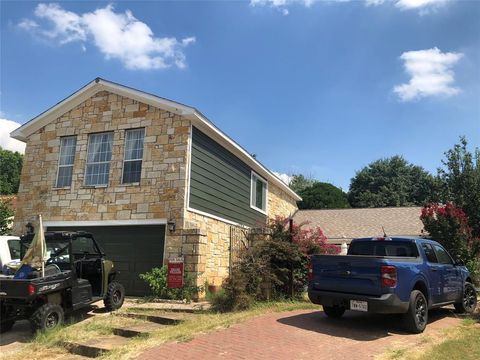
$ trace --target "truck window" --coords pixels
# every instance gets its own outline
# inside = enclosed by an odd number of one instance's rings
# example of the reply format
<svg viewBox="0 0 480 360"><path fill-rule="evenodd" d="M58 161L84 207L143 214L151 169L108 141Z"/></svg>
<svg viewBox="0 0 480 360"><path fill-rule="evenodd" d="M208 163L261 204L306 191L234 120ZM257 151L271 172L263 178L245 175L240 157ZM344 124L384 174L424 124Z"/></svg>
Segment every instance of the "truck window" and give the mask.
<svg viewBox="0 0 480 360"><path fill-rule="evenodd" d="M450 256L445 249L444 250L441 246L435 245L434 246L435 252L437 256L439 264L453 264L453 262Z"/></svg>
<svg viewBox="0 0 480 360"><path fill-rule="evenodd" d="M8 242L8 246L10 253L11 259L20 259L20 240L16 239L10 239L6 242Z"/></svg>
<svg viewBox="0 0 480 360"><path fill-rule="evenodd" d="M424 252L428 262L433 263L437 263L437 258L433 249L431 245L426 243L422 243L422 248Z"/></svg>
<svg viewBox="0 0 480 360"><path fill-rule="evenodd" d="M417 249L413 242L399 241L393 241L387 240L385 241L363 241L353 242L350 246L348 251L348 255L378 256L385 256L408 257L417 257L418 255Z"/></svg>

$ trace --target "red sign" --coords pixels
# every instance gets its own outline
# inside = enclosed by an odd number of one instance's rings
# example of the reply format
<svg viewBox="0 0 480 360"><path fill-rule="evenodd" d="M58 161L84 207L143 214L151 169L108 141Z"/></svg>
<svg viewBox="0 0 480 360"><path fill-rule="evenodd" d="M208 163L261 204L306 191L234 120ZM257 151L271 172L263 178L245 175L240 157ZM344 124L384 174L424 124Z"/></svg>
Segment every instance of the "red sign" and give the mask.
<svg viewBox="0 0 480 360"><path fill-rule="evenodd" d="M183 283L184 275L183 277L184 270L184 266L183 259L170 259L168 262L168 269L167 280L168 288L182 288L184 284Z"/></svg>

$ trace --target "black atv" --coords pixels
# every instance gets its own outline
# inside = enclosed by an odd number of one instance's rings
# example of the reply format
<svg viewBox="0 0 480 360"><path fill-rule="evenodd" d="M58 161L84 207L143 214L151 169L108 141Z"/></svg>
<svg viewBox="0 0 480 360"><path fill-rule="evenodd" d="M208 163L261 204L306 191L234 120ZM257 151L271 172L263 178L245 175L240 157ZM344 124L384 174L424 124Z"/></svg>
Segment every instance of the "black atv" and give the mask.
<svg viewBox="0 0 480 360"><path fill-rule="evenodd" d="M30 321L33 331L51 329L63 323L65 315L73 311L86 307L102 298L105 306L108 311L119 309L123 304L125 293L123 285L115 281L116 272L112 261L105 259L105 254L89 232L45 232L47 251L49 257L45 265L44 278L40 271L33 271L28 274L25 279L16 279L11 276L0 276L0 306L1 310L0 323L0 332L9 331L17 320L26 319ZM21 236L21 252L22 258L33 238L33 234Z"/></svg>

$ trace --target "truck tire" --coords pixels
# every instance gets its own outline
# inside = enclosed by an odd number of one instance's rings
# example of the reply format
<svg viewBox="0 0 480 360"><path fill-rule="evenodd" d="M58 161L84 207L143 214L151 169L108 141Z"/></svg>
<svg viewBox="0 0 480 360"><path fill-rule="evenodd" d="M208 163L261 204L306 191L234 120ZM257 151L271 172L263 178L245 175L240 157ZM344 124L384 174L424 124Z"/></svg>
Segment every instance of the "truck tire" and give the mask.
<svg viewBox="0 0 480 360"><path fill-rule="evenodd" d="M334 318L341 318L346 310L345 307L341 306L322 306L323 308L324 313L329 317Z"/></svg>
<svg viewBox="0 0 480 360"><path fill-rule="evenodd" d="M407 331L414 333L419 333L423 332L426 327L428 320L428 304L426 299L424 295L421 291L417 290L413 290L410 295L409 306L407 313L403 315L404 325Z"/></svg>
<svg viewBox="0 0 480 360"><path fill-rule="evenodd" d="M47 303L37 309L30 318L31 327L34 332L39 330L44 331L53 329L63 324L64 320L64 313L63 309L60 305Z"/></svg>
<svg viewBox="0 0 480 360"><path fill-rule="evenodd" d="M112 281L108 286L106 295L104 299L104 303L105 307L108 311L113 311L119 309L123 305L125 294L125 290L123 285L116 281Z"/></svg>
<svg viewBox="0 0 480 360"><path fill-rule="evenodd" d="M462 301L454 304L456 311L460 313L468 313L470 314L474 312L477 306L477 296L475 288L471 283L465 282L462 298Z"/></svg>

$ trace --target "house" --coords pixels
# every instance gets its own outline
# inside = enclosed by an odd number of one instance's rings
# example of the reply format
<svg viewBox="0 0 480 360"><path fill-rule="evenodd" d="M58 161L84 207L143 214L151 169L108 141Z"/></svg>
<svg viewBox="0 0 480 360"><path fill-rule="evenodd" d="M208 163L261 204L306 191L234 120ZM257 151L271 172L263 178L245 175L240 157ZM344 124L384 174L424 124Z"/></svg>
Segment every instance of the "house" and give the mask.
<svg viewBox="0 0 480 360"><path fill-rule="evenodd" d="M138 275L163 264L171 257L184 256L186 270L196 278L198 285L210 284L218 287L229 273L231 230L242 227L254 228L263 226L270 217L291 215L297 210L296 203L301 198L270 171L196 109L188 106L106 80L97 78L11 133L12 138L27 142L21 178L14 229L17 234L23 233L26 224L35 220L35 215L42 214L45 230L83 230L93 232L109 257L114 260L129 295L143 295L146 287Z"/></svg>
<svg viewBox="0 0 480 360"><path fill-rule="evenodd" d="M423 229L423 225L420 219L421 207L392 207L390 208L365 208L343 209L300 210L294 215L294 220L296 224L306 223L305 228L320 227L326 236L329 243L336 244L349 243L354 238L383 235L383 228L387 235L421 236Z"/></svg>

